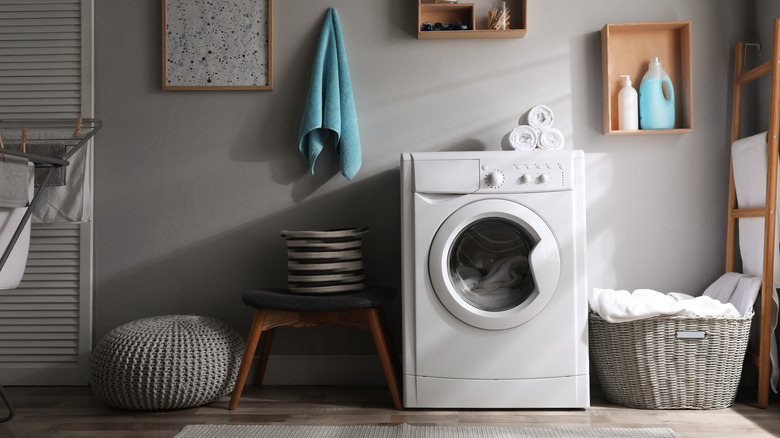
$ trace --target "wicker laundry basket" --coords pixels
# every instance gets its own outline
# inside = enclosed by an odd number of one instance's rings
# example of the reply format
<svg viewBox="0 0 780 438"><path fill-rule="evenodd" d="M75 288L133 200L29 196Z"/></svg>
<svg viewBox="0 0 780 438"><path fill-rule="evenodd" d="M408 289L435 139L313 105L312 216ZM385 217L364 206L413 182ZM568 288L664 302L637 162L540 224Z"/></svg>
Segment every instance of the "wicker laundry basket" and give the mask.
<svg viewBox="0 0 780 438"><path fill-rule="evenodd" d="M281 235L287 239L288 269L288 289L295 293L318 294L343 293L365 289L365 281L362 251L362 236L369 228L349 228L324 231L292 231L282 230Z"/></svg>
<svg viewBox="0 0 780 438"><path fill-rule="evenodd" d="M748 341L752 313L740 318L724 318L664 316L622 323L610 323L593 312L589 316L590 355L607 399L611 402L628 407L648 409L721 409L733 405L736 394Z"/></svg>

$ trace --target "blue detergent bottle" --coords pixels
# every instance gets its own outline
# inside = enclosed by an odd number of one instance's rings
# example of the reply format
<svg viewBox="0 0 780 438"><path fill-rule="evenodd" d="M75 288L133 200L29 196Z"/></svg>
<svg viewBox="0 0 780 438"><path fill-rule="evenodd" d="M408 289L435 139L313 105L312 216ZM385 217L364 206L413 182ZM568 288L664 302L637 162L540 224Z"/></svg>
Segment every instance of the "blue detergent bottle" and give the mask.
<svg viewBox="0 0 780 438"><path fill-rule="evenodd" d="M675 122L675 114L674 91L672 83L667 73L663 69L659 57L653 57L650 62L648 70L642 79L639 91L639 120L641 129L673 129ZM668 99L664 96L663 85L665 83L668 91Z"/></svg>

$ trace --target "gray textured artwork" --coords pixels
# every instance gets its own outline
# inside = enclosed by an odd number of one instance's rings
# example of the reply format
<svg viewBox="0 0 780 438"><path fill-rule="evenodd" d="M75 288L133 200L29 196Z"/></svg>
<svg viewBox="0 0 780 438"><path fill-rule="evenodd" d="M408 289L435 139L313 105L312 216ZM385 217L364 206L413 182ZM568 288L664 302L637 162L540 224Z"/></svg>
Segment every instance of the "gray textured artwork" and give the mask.
<svg viewBox="0 0 780 438"><path fill-rule="evenodd" d="M269 52L268 11L266 0L166 0L165 46L166 50L166 87L229 87L264 86L268 85Z"/></svg>

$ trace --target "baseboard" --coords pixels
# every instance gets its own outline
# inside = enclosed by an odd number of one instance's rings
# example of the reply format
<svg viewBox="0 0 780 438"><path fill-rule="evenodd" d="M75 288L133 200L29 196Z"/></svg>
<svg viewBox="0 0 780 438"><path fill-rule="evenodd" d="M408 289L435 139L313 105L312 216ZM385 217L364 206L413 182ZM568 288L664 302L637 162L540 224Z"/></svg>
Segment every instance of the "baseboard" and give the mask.
<svg viewBox="0 0 780 438"><path fill-rule="evenodd" d="M270 355L265 375L263 381L263 385L384 385L386 382L379 357L375 355ZM255 356L247 381L254 384L257 362L259 358Z"/></svg>

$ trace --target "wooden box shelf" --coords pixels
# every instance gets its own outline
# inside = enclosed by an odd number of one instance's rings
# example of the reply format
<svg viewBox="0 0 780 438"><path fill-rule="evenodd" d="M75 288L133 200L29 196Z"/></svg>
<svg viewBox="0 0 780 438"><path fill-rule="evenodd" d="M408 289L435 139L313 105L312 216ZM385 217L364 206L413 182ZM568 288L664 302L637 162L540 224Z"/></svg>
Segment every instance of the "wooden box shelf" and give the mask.
<svg viewBox="0 0 780 438"><path fill-rule="evenodd" d="M604 135L636 135L675 134L693 131L691 36L691 24L688 20L678 22L660 22L607 24L601 30L603 129ZM642 77L647 72L649 61L654 56L660 57L663 68L668 74L673 84L675 96L675 129L661 130L646 130L622 131L618 129L618 94L623 85L621 75L630 75L634 87L638 92Z"/></svg>
<svg viewBox="0 0 780 438"><path fill-rule="evenodd" d="M435 3L435 0L418 0L418 39L463 39L486 38L523 38L526 33L526 0L507 0L507 5L510 10L510 29L504 30L492 30L487 28L487 9L490 3L489 1L478 3ZM422 24L426 22L448 24L457 24L463 21L469 22L470 30L425 31L421 30Z"/></svg>
<svg viewBox="0 0 780 438"><path fill-rule="evenodd" d="M433 3L425 3L419 2L419 15L418 32L437 33L452 32L454 31L424 31L420 30L424 22L448 24L457 24L463 21L467 22L470 29L475 29L475 5L472 3L455 3L449 4L443 3L439 4Z"/></svg>

